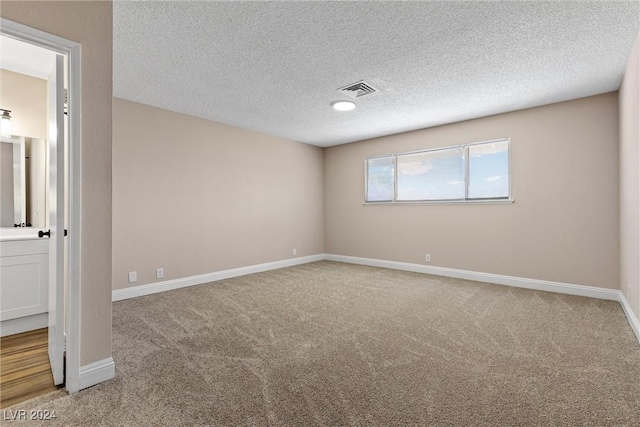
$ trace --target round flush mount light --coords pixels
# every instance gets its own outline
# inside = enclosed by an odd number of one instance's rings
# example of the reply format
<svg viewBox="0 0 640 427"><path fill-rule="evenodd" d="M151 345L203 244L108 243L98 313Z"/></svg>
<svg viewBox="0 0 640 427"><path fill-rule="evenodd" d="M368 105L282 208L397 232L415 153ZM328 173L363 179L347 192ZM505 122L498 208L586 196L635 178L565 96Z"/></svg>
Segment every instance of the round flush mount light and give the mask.
<svg viewBox="0 0 640 427"><path fill-rule="evenodd" d="M348 111L353 110L356 106L357 105L353 102L349 101L336 101L331 103L332 106L335 110L340 111Z"/></svg>

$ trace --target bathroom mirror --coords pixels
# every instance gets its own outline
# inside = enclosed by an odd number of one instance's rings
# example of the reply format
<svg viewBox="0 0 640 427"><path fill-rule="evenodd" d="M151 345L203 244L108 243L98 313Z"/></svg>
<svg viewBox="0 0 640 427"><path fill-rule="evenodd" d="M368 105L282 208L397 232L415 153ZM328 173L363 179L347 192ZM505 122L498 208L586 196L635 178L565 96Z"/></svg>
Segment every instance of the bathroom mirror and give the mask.
<svg viewBox="0 0 640 427"><path fill-rule="evenodd" d="M1 227L29 226L37 228L46 228L46 159L47 149L45 140L32 138L18 137L14 136L10 138L2 137L0 144L0 195L1 199L0 222Z"/></svg>

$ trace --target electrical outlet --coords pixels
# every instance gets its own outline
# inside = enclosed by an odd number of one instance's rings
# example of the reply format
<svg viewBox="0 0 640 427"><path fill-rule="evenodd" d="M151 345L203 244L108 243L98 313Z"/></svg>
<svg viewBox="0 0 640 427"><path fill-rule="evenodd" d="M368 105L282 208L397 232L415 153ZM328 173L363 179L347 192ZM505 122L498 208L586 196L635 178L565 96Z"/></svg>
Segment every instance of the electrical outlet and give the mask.
<svg viewBox="0 0 640 427"><path fill-rule="evenodd" d="M292 255L295 256L297 255L297 249L294 248L292 251Z"/></svg>
<svg viewBox="0 0 640 427"><path fill-rule="evenodd" d="M156 278L159 279L164 278L164 269L162 268L157 268L156 271Z"/></svg>
<svg viewBox="0 0 640 427"><path fill-rule="evenodd" d="M430 263L431 263L431 254L426 254L425 261L425 262Z"/></svg>
<svg viewBox="0 0 640 427"><path fill-rule="evenodd" d="M128 281L129 283L133 283L137 281L137 272L135 271L128 273Z"/></svg>

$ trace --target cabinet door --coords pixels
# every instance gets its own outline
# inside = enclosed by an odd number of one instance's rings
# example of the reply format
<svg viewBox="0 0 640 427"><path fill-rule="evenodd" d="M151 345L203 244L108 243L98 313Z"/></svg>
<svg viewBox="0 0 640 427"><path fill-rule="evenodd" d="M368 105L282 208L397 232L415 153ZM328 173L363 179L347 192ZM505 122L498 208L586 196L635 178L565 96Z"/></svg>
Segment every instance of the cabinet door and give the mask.
<svg viewBox="0 0 640 427"><path fill-rule="evenodd" d="M48 254L30 254L30 255L4 256L0 259L0 320L3 321L48 312Z"/></svg>

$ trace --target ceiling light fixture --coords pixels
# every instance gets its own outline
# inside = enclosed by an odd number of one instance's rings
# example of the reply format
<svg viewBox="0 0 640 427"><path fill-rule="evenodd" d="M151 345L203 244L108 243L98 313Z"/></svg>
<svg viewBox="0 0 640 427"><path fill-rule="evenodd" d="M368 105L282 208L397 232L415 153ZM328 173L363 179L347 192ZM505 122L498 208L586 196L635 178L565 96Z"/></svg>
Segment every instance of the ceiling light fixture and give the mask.
<svg viewBox="0 0 640 427"><path fill-rule="evenodd" d="M0 132L2 136L7 137L11 137L12 133L12 125L10 111L5 109L0 109L1 114L0 115Z"/></svg>
<svg viewBox="0 0 640 427"><path fill-rule="evenodd" d="M331 104L334 109L338 111L348 111L353 110L356 106L357 105L353 102L349 101L336 101Z"/></svg>

